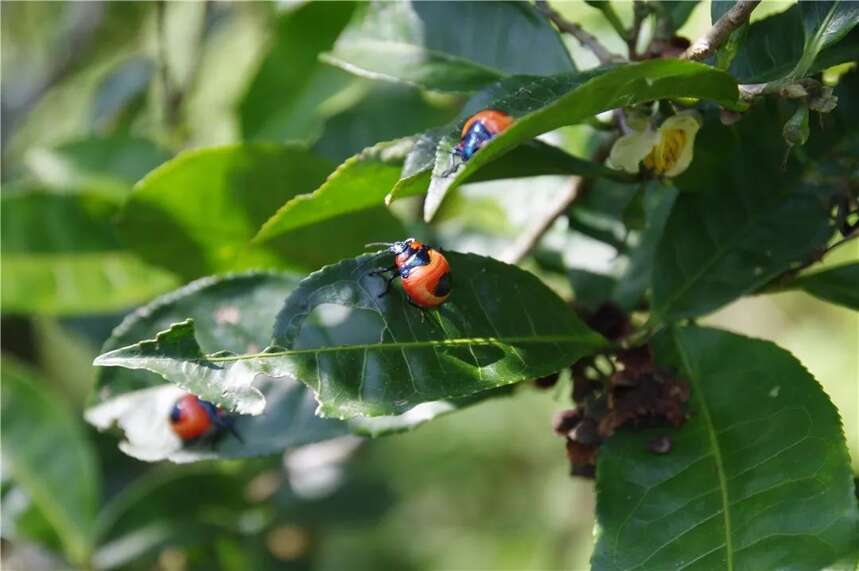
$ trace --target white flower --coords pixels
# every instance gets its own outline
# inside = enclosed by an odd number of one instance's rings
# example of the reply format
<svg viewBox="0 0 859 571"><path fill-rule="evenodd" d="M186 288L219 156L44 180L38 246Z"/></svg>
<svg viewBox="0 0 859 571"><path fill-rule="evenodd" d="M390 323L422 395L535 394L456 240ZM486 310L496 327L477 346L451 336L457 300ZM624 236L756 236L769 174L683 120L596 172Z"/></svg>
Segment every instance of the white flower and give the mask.
<svg viewBox="0 0 859 571"><path fill-rule="evenodd" d="M612 147L609 159L609 165L633 174L638 173L640 162L651 172L668 177L675 177L687 169L692 160L695 136L701 125L698 114L694 111L683 111L665 120L656 131L648 125L643 129L635 131L619 138Z"/></svg>

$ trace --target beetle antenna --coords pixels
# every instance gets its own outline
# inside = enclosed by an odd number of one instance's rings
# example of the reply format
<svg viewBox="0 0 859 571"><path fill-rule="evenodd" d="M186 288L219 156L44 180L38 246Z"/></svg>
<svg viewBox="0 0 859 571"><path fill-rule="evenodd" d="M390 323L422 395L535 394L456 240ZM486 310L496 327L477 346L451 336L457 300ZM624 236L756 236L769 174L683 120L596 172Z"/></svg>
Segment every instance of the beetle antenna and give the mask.
<svg viewBox="0 0 859 571"><path fill-rule="evenodd" d="M366 248L378 246L389 247L393 245L393 243L385 242L372 242L371 243L367 243L364 247Z"/></svg>

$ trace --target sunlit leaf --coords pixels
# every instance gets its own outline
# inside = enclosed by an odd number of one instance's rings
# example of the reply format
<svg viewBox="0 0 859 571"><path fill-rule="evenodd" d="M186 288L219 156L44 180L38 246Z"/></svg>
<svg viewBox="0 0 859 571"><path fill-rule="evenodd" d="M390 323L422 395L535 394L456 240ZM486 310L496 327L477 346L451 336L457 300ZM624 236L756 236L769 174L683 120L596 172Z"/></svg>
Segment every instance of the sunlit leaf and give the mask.
<svg viewBox="0 0 859 571"><path fill-rule="evenodd" d="M433 175L429 185L424 214L427 220L432 218L448 191L461 184L484 166L496 160L527 140L560 127L577 123L609 109L667 97L696 97L714 100L728 107L735 106L737 96L736 85L730 75L705 65L681 60L656 60L647 62L600 68L581 73L539 78L520 76L499 82L475 96L469 101L459 119L440 131L435 139L434 162L423 160L404 175L406 181L431 168ZM459 140L461 127L468 116L486 107L497 108L517 118L513 125L490 141L454 174L444 175L450 166L450 152ZM433 149L431 142L421 156L427 157ZM412 193L421 193L419 188Z"/></svg>
<svg viewBox="0 0 859 571"><path fill-rule="evenodd" d="M119 224L122 234L130 245L148 261L166 267L187 278L225 271L263 267L312 268L361 252L364 244L371 241L396 239L404 234L401 225L383 207L351 213L280 236L278 241L258 246L249 243L260 226L288 200L318 188L333 167L328 161L300 147L269 144L240 144L229 146L187 151L154 171L139 183L124 208Z"/></svg>
<svg viewBox="0 0 859 571"><path fill-rule="evenodd" d="M100 491L100 479L94 454L80 423L58 398L44 387L44 381L11 361L3 360L2 405L2 442L4 470L8 469L16 482L25 489L60 537L70 561L80 564L85 564L93 545L93 529Z"/></svg>
<svg viewBox="0 0 859 571"><path fill-rule="evenodd" d="M315 192L297 196L286 203L263 226L253 241L262 243L292 230L354 212L379 207L383 204L394 186L400 179L406 161L419 143L413 137L380 143L350 158L336 169ZM533 141L515 150L507 160L494 163L476 175L471 181L517 178L551 174L576 174L627 179L626 175L592 162L579 159L557 148L538 141ZM407 195L413 186L401 190L401 196ZM425 181L426 177L417 176Z"/></svg>
<svg viewBox="0 0 859 571"><path fill-rule="evenodd" d="M175 277L144 263L121 244L111 223L120 206L115 196L86 192L51 192L27 188L19 191L5 190L2 197L2 305L4 313L30 313L62 315L118 311L148 299L175 285Z"/></svg>
<svg viewBox="0 0 859 571"><path fill-rule="evenodd" d="M592 561L593 569L660 569L690 567L705 569L787 568L821 569L854 549L859 518L844 435L838 413L818 383L793 356L773 344L712 329L683 328L662 336L657 345L657 362L690 382L691 396L689 420L679 429L659 428L620 431L600 449L597 470L597 541ZM673 444L669 453L659 456L649 451L649 441L668 434Z"/></svg>
<svg viewBox="0 0 859 571"><path fill-rule="evenodd" d="M387 81L402 82L437 91L471 91L505 76L524 73L542 75L573 71L575 67L558 34L534 8L525 2L469 2L455 3L433 2L374 2L363 7L338 40L332 51L324 55L324 60L357 75ZM502 37L504 42L488 41L488 38Z"/></svg>
<svg viewBox="0 0 859 571"><path fill-rule="evenodd" d="M229 353L203 354L194 338L194 324L189 321L179 323L150 340L102 354L94 364L151 370L203 397L243 413L258 414L265 408L265 398L252 383L256 375L290 376L308 384L316 394L322 415L344 417L398 415L422 403L466 396L552 373L604 345L603 339L586 328L558 296L529 273L491 259L447 252L455 283L450 298L439 310L424 314L410 305L399 290L380 298L383 287L381 278L369 273L381 263L378 255L366 255L327 267L302 281L279 314L271 347L257 353L240 355ZM326 326L308 330L304 325L315 317Z"/></svg>
<svg viewBox="0 0 859 571"><path fill-rule="evenodd" d="M291 379L258 379L257 384L265 394L268 403L265 414L238 418L235 425L244 442L227 437L215 447L200 446L183 449L167 423L170 408L183 391L173 385L165 385L163 377L150 372L114 367L99 368L97 384L86 415L90 422L104 430L115 423L124 429L125 439L119 446L128 454L149 461L167 458L173 461L184 462L216 457L232 457L268 454L291 447L336 437L349 432L344 424L315 417L316 402L305 386ZM116 329L103 346L103 351L108 351L152 337L176 322L192 317L196 322L199 343L205 351L256 352L268 343L278 308L300 281L290 274L248 273L217 278L205 278L160 298L132 313Z"/></svg>
<svg viewBox="0 0 859 571"><path fill-rule="evenodd" d="M243 135L248 139L264 139L278 141L315 139L321 129L324 119L334 111L353 102L362 94L349 89L356 81L347 74L319 62L318 55L331 47L351 16L355 6L353 2L320 3L311 2L282 13L277 19L272 44L241 102L239 112ZM353 96L344 98L344 93Z"/></svg>
<svg viewBox="0 0 859 571"><path fill-rule="evenodd" d="M31 172L39 182L53 189L73 192L79 189L115 194L123 198L130 192L132 185L150 171L167 160L170 155L149 140L125 135L86 138L66 143L50 149L37 149L29 154L27 164Z"/></svg>

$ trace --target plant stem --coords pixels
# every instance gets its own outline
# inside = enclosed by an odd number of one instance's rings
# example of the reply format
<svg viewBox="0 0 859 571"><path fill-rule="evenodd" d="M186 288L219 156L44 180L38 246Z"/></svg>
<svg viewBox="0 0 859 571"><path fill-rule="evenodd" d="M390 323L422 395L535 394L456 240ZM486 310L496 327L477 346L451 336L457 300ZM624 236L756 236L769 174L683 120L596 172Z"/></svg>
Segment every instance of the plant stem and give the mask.
<svg viewBox="0 0 859 571"><path fill-rule="evenodd" d="M628 55L631 60L638 59L637 47L642 26L644 21L651 10L649 6L641 0L634 0L633 23L629 36L627 38Z"/></svg>
<svg viewBox="0 0 859 571"><path fill-rule="evenodd" d="M801 271L822 260L828 254L837 248L859 237L859 227L840 240L832 244L823 250L811 260L796 268L794 268L780 274L753 292L754 294L769 293L773 293L788 289L790 282L794 280Z"/></svg>
<svg viewBox="0 0 859 571"><path fill-rule="evenodd" d="M589 6L599 9L616 32L624 41L628 41L631 32L625 29L611 3L607 1L600 0L595 2L588 2Z"/></svg>
<svg viewBox="0 0 859 571"><path fill-rule="evenodd" d="M515 242L500 256L503 261L513 264L517 263L525 257L551 227L557 218L563 214L576 199L583 194L583 189L586 179L575 175L572 181L558 198L556 204L539 218L536 223L519 236Z"/></svg>
<svg viewBox="0 0 859 571"><path fill-rule="evenodd" d="M556 11L549 6L546 0L537 0L536 7L541 12L556 25L560 31L571 35L577 39L581 45L589 49L597 58L601 64L605 64L624 61L623 57L611 52L601 44L597 38L583 29L582 27L575 23L567 20Z"/></svg>
<svg viewBox="0 0 859 571"><path fill-rule="evenodd" d="M682 57L686 59L697 60L703 60L714 54L727 40L732 32L747 22L752 12L760 2L760 0L738 0L734 6L727 12L702 36L695 41L684 53Z"/></svg>

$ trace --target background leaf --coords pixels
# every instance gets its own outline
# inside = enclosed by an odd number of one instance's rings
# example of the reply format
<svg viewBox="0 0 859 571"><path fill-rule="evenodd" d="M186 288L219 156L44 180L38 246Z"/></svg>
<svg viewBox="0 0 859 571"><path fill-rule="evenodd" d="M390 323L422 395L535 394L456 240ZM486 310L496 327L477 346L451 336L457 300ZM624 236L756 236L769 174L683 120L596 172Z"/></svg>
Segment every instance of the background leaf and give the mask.
<svg viewBox="0 0 859 571"><path fill-rule="evenodd" d="M186 152L154 171L139 183L124 209L119 226L128 243L150 262L169 268L186 278L238 269L275 267L312 268L362 251L368 241L397 239L403 235L402 227L384 208L378 208L347 215L281 236L281 240L261 246L248 244L257 230L283 203L300 194L309 192L319 186L333 167L328 161L300 147L265 144L244 144Z"/></svg>
<svg viewBox="0 0 859 571"><path fill-rule="evenodd" d="M273 342L294 351L288 362L295 376L315 389L322 413L344 416L398 414L415 405L436 399L465 396L503 385L544 376L602 345L601 338L587 329L551 290L530 274L489 258L446 252L455 285L447 303L422 318L399 291L378 299L383 280L367 273L382 262L376 254L342 262L307 277L288 300L277 320ZM330 303L349 308L339 326L340 342L324 344L301 336L304 321L316 308Z"/></svg>
<svg viewBox="0 0 859 571"><path fill-rule="evenodd" d="M730 76L709 66L681 60L655 60L647 62L600 68L577 74L538 78L517 77L501 82L471 99L457 122L450 124L445 135L437 145L435 163L425 205L424 219L431 220L448 191L462 183L483 166L499 158L524 141L565 125L575 124L606 110L667 97L697 97L714 100L730 108L736 104L736 85ZM453 175L441 176L448 167L450 150L459 141L461 126L467 117L479 110L488 107L504 110L516 119L512 126L494 138Z"/></svg>
<svg viewBox="0 0 859 571"><path fill-rule="evenodd" d="M27 165L35 178L42 184L53 189L71 191L82 190L116 195L124 199L135 183L151 170L169 159L168 153L147 139L118 134L112 136L87 138L69 142L50 149L33 150L28 156Z"/></svg>
<svg viewBox="0 0 859 571"><path fill-rule="evenodd" d="M85 564L92 549L94 521L100 493L100 481L93 452L80 424L64 406L58 397L45 390L35 375L9 360L4 358L2 392L2 444L4 469L8 469L15 481L29 493L45 518L49 521L61 539L69 559L76 564Z"/></svg>
<svg viewBox="0 0 859 571"><path fill-rule="evenodd" d="M257 374L294 377L314 388L322 415L343 417L397 415L425 402L461 397L552 373L603 345L604 341L584 326L561 299L529 273L488 258L447 252L456 283L450 298L439 310L423 316L397 292L378 299L383 286L381 278L368 273L379 265L379 255L366 255L330 266L304 279L279 314L271 347L259 353L240 355L225 353L204 356L194 338L194 324L187 322L176 324L153 339L102 354L94 364L151 370L211 401L246 413L257 414L265 407L263 395L251 385ZM306 328L316 318L327 327Z"/></svg>
<svg viewBox="0 0 859 571"><path fill-rule="evenodd" d="M801 276L790 283L790 289L801 289L814 296L824 301L839 304L859 312L859 270L859 262L853 262Z"/></svg>
<svg viewBox="0 0 859 571"><path fill-rule="evenodd" d="M748 113L740 123L730 128L721 126L714 118L706 122L696 143L696 159L691 168L674 182L683 191L675 202L656 251L653 273L653 307L656 319L676 319L704 314L762 286L784 271L810 260L832 235L833 226L829 213L829 188L800 183L800 166L793 162L782 167L783 148L777 139L769 146L756 145L754 154L745 146L750 136L778 129L780 121L772 108L758 107Z"/></svg>
<svg viewBox="0 0 859 571"><path fill-rule="evenodd" d="M289 231L357 211L379 207L387 201L406 196L428 179L421 175L392 191L405 168L404 164L414 152L415 138L406 138L395 141L379 143L352 157L338 167L317 190L310 194L299 195L286 203L262 227L253 241L264 242ZM580 159L557 148L538 141L531 141L515 150L507 160L494 163L476 175L471 181L519 178L551 174L576 174L628 179L626 175L599 164Z"/></svg>
<svg viewBox="0 0 859 571"><path fill-rule="evenodd" d="M593 569L662 569L690 564L703 568L774 568L821 569L854 548L859 518L841 424L836 410L815 380L793 356L773 344L713 329L683 328L661 336L657 345L657 364L673 369L691 384L690 418L680 429L654 428L637 431L621 431L610 438L600 451L597 470L597 515L600 526L592 562ZM647 450L650 439L669 433L673 444L670 453L658 456Z"/></svg>
<svg viewBox="0 0 859 571"><path fill-rule="evenodd" d="M52 192L34 188L15 190L5 188L2 197L2 304L4 313L29 313L63 315L117 311L145 300L174 286L175 278L170 274L145 264L121 244L111 223L119 208L119 203L115 197L93 192Z"/></svg>
<svg viewBox="0 0 859 571"><path fill-rule="evenodd" d="M803 10L810 5L831 6L833 2L803 2L795 5L786 10L748 25L748 30L730 66L730 72L741 83L757 83L771 81L785 77L796 69L804 54L808 53L808 67L805 72L814 72L836 64L854 60L859 56L859 35L855 33L849 35L840 42L827 46L813 54L807 52L804 40L806 32L804 25L809 21L805 19Z"/></svg>
<svg viewBox="0 0 859 571"><path fill-rule="evenodd" d="M234 457L268 454L292 447L337 437L349 432L344 424L314 416L316 402L303 384L289 379L259 379L257 383L269 402L264 415L238 417L235 425L245 442L227 437L215 448L205 446L177 449L178 442L171 439L167 422L170 407L177 397L177 391L169 391L163 396L164 379L160 376L146 371L112 367L99 368L97 382L87 413L88 420L103 429L118 420L128 424L122 449L127 453L150 461L162 457L181 462L218 457ZM217 278L205 278L160 298L132 313L117 327L101 349L105 352L153 337L176 322L193 317L197 326L197 338L203 351L257 352L268 343L274 323L275 311L295 288L299 280L290 274L272 273L248 273ZM140 430L132 415L145 415Z"/></svg>
<svg viewBox="0 0 859 571"><path fill-rule="evenodd" d="M662 237L666 223L673 208L678 195L675 187L652 183L646 187L643 201L645 213L645 227L640 233L637 244L628 253L628 263L622 274L617 280L612 293L612 299L625 310L632 310L639 306L642 298L652 282L652 277L655 253Z"/></svg>
<svg viewBox="0 0 859 571"><path fill-rule="evenodd" d="M330 99L354 83L354 78L318 61L318 55L332 46L352 15L355 6L353 2L322 3L310 2L287 11L277 17L271 45L239 106L239 114L243 133L246 139L263 139L279 141L313 139L321 129L326 110L318 104L320 100Z"/></svg>
<svg viewBox="0 0 859 571"><path fill-rule="evenodd" d="M797 4L801 13L805 37L803 55L792 75L796 77L802 77L812 66L820 53L827 47L837 42L847 34L859 21L859 5L852 2L840 0L819 2L805 2Z"/></svg>
<svg viewBox="0 0 859 571"><path fill-rule="evenodd" d="M412 146L411 139L380 143L350 158L336 169L314 193L299 195L285 203L260 229L254 240L260 242L282 234L290 230L360 210L381 206L385 196L398 180L404 155Z"/></svg>
<svg viewBox="0 0 859 571"><path fill-rule="evenodd" d="M546 75L575 70L574 65L558 34L532 6L524 2L465 2L461 3L429 2L374 2L363 7L329 53L324 56L325 61L356 74L374 79L402 82L438 91L471 91L507 75L520 74ZM477 41L480 38L502 37L504 42Z"/></svg>

